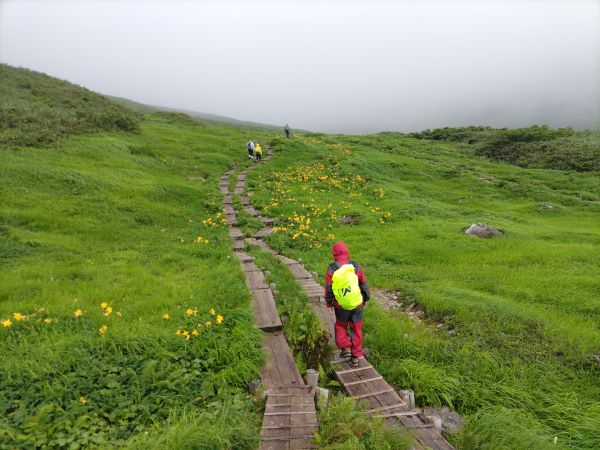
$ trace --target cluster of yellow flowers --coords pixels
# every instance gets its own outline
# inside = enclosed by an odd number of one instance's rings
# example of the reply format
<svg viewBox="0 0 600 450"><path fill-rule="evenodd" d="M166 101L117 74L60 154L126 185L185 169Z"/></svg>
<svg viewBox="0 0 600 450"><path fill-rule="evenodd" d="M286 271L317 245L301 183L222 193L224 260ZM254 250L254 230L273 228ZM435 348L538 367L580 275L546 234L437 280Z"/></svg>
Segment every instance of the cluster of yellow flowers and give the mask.
<svg viewBox="0 0 600 450"><path fill-rule="evenodd" d="M224 212L225 211L216 213L215 218L209 217L201 222L203 223L203 224L207 226L214 227L218 227L226 224L226 221L224 216Z"/></svg>
<svg viewBox="0 0 600 450"><path fill-rule="evenodd" d="M41 313L47 310L44 308L39 308L36 313L29 315L23 314L19 312L15 312L7 319L0 319L0 323L3 328L8 328L12 327L15 322L27 321L36 317L40 313ZM34 323L39 323L43 322L49 325L55 322L55 319L54 319L48 317L44 318L37 318Z"/></svg>
<svg viewBox="0 0 600 450"><path fill-rule="evenodd" d="M212 319L202 322L197 322L195 326L192 325L193 328L181 326L176 329L175 334L182 337L187 341L188 341L192 338L200 335L200 333L210 329L213 325ZM214 308L210 308L209 312L214 318L215 323L220 326L223 322L224 318L221 314L217 314ZM185 314L189 317L197 317L199 311L197 307L192 308L186 308ZM170 314L165 312L162 316L164 320L170 320Z"/></svg>
<svg viewBox="0 0 600 450"><path fill-rule="evenodd" d="M195 244L201 244L206 245L210 242L207 239L199 235L198 235L194 241Z"/></svg>
<svg viewBox="0 0 600 450"><path fill-rule="evenodd" d="M103 316L109 316L113 311L113 307L109 306L107 302L104 302L100 305L103 311ZM116 314L119 317L123 316L121 312L117 311ZM73 314L77 317L80 317L77 315L77 311ZM79 311L81 311L82 310L77 310Z"/></svg>

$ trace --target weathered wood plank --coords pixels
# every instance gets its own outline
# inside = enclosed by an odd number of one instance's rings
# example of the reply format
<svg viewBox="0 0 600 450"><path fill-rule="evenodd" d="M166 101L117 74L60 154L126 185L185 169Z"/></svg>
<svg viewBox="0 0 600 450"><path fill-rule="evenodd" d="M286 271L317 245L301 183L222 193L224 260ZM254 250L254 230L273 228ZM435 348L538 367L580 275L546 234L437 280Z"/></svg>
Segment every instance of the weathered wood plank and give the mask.
<svg viewBox="0 0 600 450"><path fill-rule="evenodd" d="M258 239L262 239L267 236L271 234L273 232L273 228L271 227L264 227L256 233L254 234L254 238Z"/></svg>
<svg viewBox="0 0 600 450"><path fill-rule="evenodd" d="M244 235L240 229L236 227L231 227L229 230L230 237L235 240L242 240L244 239Z"/></svg>
<svg viewBox="0 0 600 450"><path fill-rule="evenodd" d="M226 215L233 214L237 213L236 212L232 205L228 204L225 204L224 207L224 211Z"/></svg>
<svg viewBox="0 0 600 450"><path fill-rule="evenodd" d="M255 313L255 322L258 328L262 329L264 331L278 331L282 329L282 325L271 290L267 288L265 289L252 289L253 299L253 305Z"/></svg>

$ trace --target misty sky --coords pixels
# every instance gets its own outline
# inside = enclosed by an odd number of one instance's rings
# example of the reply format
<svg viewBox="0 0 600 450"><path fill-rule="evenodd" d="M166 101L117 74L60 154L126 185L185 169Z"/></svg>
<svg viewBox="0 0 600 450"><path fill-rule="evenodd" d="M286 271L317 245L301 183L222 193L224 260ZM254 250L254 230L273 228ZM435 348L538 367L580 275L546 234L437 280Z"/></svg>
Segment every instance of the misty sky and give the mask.
<svg viewBox="0 0 600 450"><path fill-rule="evenodd" d="M145 103L212 113L247 120L329 132L411 131L437 127L482 124L500 127L527 126L534 123L600 129L600 1L569 0L477 1L251 1L35 0L0 0L0 61L48 73L102 93L124 97Z"/></svg>

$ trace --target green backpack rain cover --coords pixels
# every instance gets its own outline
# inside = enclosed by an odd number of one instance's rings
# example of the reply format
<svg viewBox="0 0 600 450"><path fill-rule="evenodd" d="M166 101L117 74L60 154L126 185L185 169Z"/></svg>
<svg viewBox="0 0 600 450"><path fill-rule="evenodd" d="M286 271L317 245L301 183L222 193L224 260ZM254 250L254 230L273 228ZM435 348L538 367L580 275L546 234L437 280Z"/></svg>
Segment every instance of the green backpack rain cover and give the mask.
<svg viewBox="0 0 600 450"><path fill-rule="evenodd" d="M358 282L358 277L352 264L344 264L332 274L332 289L335 297L339 305L346 310L352 310L359 306L362 302L362 294L361 294Z"/></svg>

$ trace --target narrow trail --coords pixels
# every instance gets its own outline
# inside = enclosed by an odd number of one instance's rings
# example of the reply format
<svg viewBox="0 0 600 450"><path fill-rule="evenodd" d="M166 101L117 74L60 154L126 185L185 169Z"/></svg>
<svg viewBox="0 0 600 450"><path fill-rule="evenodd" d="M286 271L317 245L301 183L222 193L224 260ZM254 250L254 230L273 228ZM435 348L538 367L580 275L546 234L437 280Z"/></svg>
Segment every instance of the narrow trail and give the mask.
<svg viewBox="0 0 600 450"><path fill-rule="evenodd" d="M254 258L241 251L244 247L244 234L237 226L236 212L233 207L232 196L229 190L229 178L234 171L230 168L220 179L220 191L225 194L224 208L234 251L242 266L248 287L252 292L256 326L263 331L263 348L267 355L267 362L261 371L261 383L266 389L267 398L262 424L260 450L291 450L312 448L310 443L317 429L317 420L315 402L315 388L305 385L282 332L282 325L276 307L272 291L266 284L264 274L254 262ZM243 193L247 168L239 176L234 192L239 195ZM262 219L268 230L273 223L273 219ZM269 148L268 153L264 160L268 160L273 151ZM244 204L253 210L248 203Z"/></svg>
<svg viewBox="0 0 600 450"><path fill-rule="evenodd" d="M410 430L415 439L414 446L418 449L452 450L453 448L441 434L441 423L435 419L424 415L414 406L414 394L410 391L404 391L403 397L386 381L366 359L361 359L358 368L351 367L350 358L339 359L337 357L330 361L337 379L349 395L367 403L366 412L372 416L383 417L389 427L397 426ZM299 262L278 253L271 249L263 239L273 232L274 219L262 217L250 203L249 196L244 194L247 172L256 166L243 170L238 177L235 192L242 197L242 203L245 211L265 225L247 242L273 255L289 269L308 297L311 306L325 328L329 331L330 343L334 345L334 331L335 317L332 310L325 305L323 294L325 290ZM284 336L279 332L277 337L273 336L277 343L265 340L265 348L272 353L271 365L268 371L278 373L275 379L270 373L262 381L269 380L272 386L304 386L302 380L287 346ZM264 283L264 276L254 264L251 257L244 253L238 252L245 270L250 288L255 296L255 311L265 322L262 326L267 326L268 319L279 324L277 329L281 331L281 323L276 311L268 313L263 309L267 304L275 310L275 305L272 293ZM244 246L243 235L239 229L233 227L230 232L234 239L234 249L240 249ZM270 417L266 411L261 436L271 436L268 432L277 430L276 425L266 418ZM314 401L309 413L309 405L304 403L298 418L313 418ZM304 427L309 422L294 423L295 428L303 433L308 429L316 430L316 420L313 428ZM273 367L287 360L288 354L292 363L283 371ZM282 446L260 447L276 449L310 448L309 442L305 441L306 447ZM263 294L268 298L257 302L255 292L268 289L269 294ZM229 202L235 224L235 213L227 187L225 203ZM287 354L285 359L271 350L276 348ZM272 150L269 145L266 161L272 156ZM258 271L262 275L248 275ZM271 386L268 392L275 392ZM288 426L292 426L291 418Z"/></svg>

